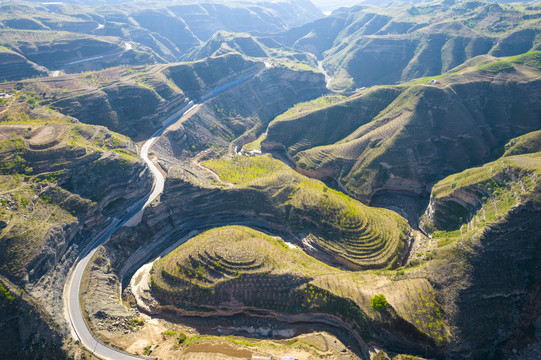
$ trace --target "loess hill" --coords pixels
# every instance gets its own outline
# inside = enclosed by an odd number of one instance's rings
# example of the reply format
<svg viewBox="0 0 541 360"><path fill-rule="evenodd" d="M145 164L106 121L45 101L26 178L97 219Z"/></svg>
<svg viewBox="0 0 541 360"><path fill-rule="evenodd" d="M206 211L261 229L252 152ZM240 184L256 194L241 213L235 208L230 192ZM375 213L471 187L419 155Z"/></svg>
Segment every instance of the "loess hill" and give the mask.
<svg viewBox="0 0 541 360"><path fill-rule="evenodd" d="M0 209L0 260L2 273L17 282L27 282L36 280L55 264L79 232L86 231L89 236L93 227L104 222L106 217L115 214L121 208L142 195L150 184L150 179L137 155L134 145L129 139L104 128L82 124L75 119L67 117L48 108L36 104L36 93L19 91L3 101L5 111L0 117L0 173L1 180Z"/></svg>
<svg viewBox="0 0 541 360"><path fill-rule="evenodd" d="M420 226L432 236L433 245L429 253L431 260L424 267L430 282L439 289L443 308L450 312L448 317L450 325L459 336L449 348L459 354L465 338L476 345L470 351L479 356L506 358L524 341L532 343L531 332L537 318L536 304L532 302L539 286L539 272L541 221L541 155L539 143L539 130L511 140L506 144L503 156L494 161L449 176L437 182L432 189L429 205L420 220ZM502 296L502 294L517 294L512 296Z"/></svg>
<svg viewBox="0 0 541 360"><path fill-rule="evenodd" d="M247 227L231 226L209 230L189 240L153 265L152 276L152 288L159 298L181 307L200 306L226 306L229 302L236 310L239 306L298 310L303 302L298 289L306 285L312 276L332 271L331 268L311 258L301 251L289 248L283 241Z"/></svg>
<svg viewBox="0 0 541 360"><path fill-rule="evenodd" d="M162 310L171 310L170 304L185 314L221 312L243 312L258 314L287 314L289 321L307 321L337 324L337 319L345 322L340 324L362 336L363 341L382 341L398 349L405 344L411 344L422 338L423 346L428 345L432 354L437 344L442 345L448 341L448 329L431 286L426 280L418 275L398 278L391 273L380 275L369 272L350 272L331 267L316 260L298 249L292 248L280 239L244 226L226 226L208 230L190 239L164 257L154 263L151 272L151 289ZM370 300L376 293L384 293L391 305L384 311L375 311L370 304Z"/></svg>
<svg viewBox="0 0 541 360"><path fill-rule="evenodd" d="M491 58L435 79L425 78L398 86L375 87L361 91L347 98L322 98L290 110L270 123L260 145L264 150L286 152L295 163L298 171L320 179L336 178L355 196L368 202L376 195L387 193L403 193L421 197L428 190L427 186L447 175L494 160L503 152L504 146L511 138L540 129L541 109L539 97L540 52L534 52L510 58Z"/></svg>
<svg viewBox="0 0 541 360"><path fill-rule="evenodd" d="M447 72L474 57L487 54L494 56L514 56L530 51L540 50L539 34L540 24L539 16L541 9L538 4L524 5L500 4L478 1L468 1L452 3L443 1L429 4L408 4L385 7L355 6L336 10L329 16L269 37L273 41L299 51L305 51L315 54L332 77L330 88L340 91L352 91L357 88L383 84L393 84L425 76L434 76Z"/></svg>
<svg viewBox="0 0 541 360"><path fill-rule="evenodd" d="M267 201L247 201L246 207L262 213L269 207L280 214L284 222L299 232L309 233L305 240L344 266L351 269L396 267L400 263L405 243L409 236L409 228L404 219L390 210L368 207L344 194L329 188L321 182L304 177L279 161L268 156L250 157L236 156L229 160L210 160L202 164L214 170L223 182L232 183L237 187L260 192Z"/></svg>
<svg viewBox="0 0 541 360"><path fill-rule="evenodd" d="M58 70L68 73L96 70L121 65L137 65L176 62L187 59L188 53L208 40L217 31L277 33L322 17L322 13L310 2L273 1L272 3L235 1L226 3L209 1L202 4L195 2L186 2L175 4L160 2L147 6L143 4L97 4L37 3L33 2L0 4L0 45L20 56L17 62L31 62L43 67L38 70L29 69L28 64L10 68L9 74L0 71L0 79L17 79L46 75L43 70L50 72ZM8 57L3 54L0 58L0 65L15 62L13 56ZM91 58L91 62L77 63L82 60Z"/></svg>

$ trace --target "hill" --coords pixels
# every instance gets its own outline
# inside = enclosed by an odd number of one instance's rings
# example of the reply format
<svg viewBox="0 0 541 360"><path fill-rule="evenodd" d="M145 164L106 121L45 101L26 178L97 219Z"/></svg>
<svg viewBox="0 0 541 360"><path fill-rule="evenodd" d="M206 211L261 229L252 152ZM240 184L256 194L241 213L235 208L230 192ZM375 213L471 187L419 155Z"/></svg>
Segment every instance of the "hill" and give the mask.
<svg viewBox="0 0 541 360"><path fill-rule="evenodd" d="M233 307L237 310L239 306L255 306L260 303L268 304L272 308L299 308L300 304L295 300L297 288L307 283L312 276L333 270L312 259L300 251L291 249L280 240L249 228L233 226L210 230L190 240L153 265L152 289L159 297L182 307L220 305L234 299L242 304ZM257 281L261 287L269 290L254 292L247 284Z"/></svg>
<svg viewBox="0 0 541 360"><path fill-rule="evenodd" d="M173 304L176 310L188 314L220 312L222 314L243 311L257 315L274 316L284 312L293 324L297 321L329 322L334 323L340 319L349 325L341 325L363 337L358 344L350 344L359 357L365 356L369 347L363 342L380 337L377 331L386 331L395 326L402 339L390 337L386 341L393 342L407 341L424 336L419 315L404 315L413 310L412 304L395 308L389 306L379 313L370 307L370 296L375 284L381 289L390 289L392 283L403 291L405 283L420 290L416 293L402 294L413 299L419 296L426 296L432 300L430 287L418 280L389 282L376 275L343 272L318 262L301 251L289 247L280 239L243 226L230 226L212 229L190 239L163 258L154 263L151 272L151 289L160 303L158 307L165 312ZM431 336L441 336L445 331L443 323L438 320L431 325ZM423 313L438 318L433 304L425 308ZM387 292L390 300L394 303L394 296ZM360 287L360 291L352 293L351 289ZM433 352L434 343L431 339L430 347Z"/></svg>
<svg viewBox="0 0 541 360"><path fill-rule="evenodd" d="M512 140L506 145L507 152L497 160L447 177L436 183L432 190L429 204L421 220L421 225L432 237L434 244L430 255L435 260L427 269L432 283L443 288L444 308L455 308L450 324L464 337L476 342L476 353L492 354L496 357L506 357L524 340L531 342L528 332L537 317L530 301L540 275L538 270L541 196L539 177L541 166L541 155L538 143L534 143L540 132L533 132ZM496 296L511 292L518 294L514 297ZM487 326L482 319L491 316L491 325Z"/></svg>
<svg viewBox="0 0 541 360"><path fill-rule="evenodd" d="M383 8L362 6L337 9L330 16L270 37L285 46L315 54L323 62L323 66L332 77L330 88L339 91L351 91L357 88L381 84L393 84L424 76L435 76L446 72L472 58L484 54L499 56L510 56L541 49L538 40L540 7L536 5L526 7L482 2L458 2L450 6L442 1L434 4L402 5Z"/></svg>
<svg viewBox="0 0 541 360"><path fill-rule="evenodd" d="M191 99L197 99L205 93L239 77L243 74L261 69L265 65L230 53L224 56L206 59L198 62L140 67L116 67L96 72L3 84L2 88L12 91L16 88L41 94L43 103L64 114L76 118L83 123L106 126L110 129L138 140L146 138L159 128L164 118L178 110Z"/></svg>
<svg viewBox="0 0 541 360"><path fill-rule="evenodd" d="M265 213L270 206L274 213L278 212L286 223L298 232L309 232L305 240L322 252L320 256L327 257L350 269L395 267L399 264L402 250L409 235L408 227L402 218L389 210L370 208L337 191L328 188L320 182L304 178L279 161L266 156L258 157L236 157L231 160L210 160L202 164L212 169L224 183L233 183L239 187L262 191L266 203L255 202L247 205L258 213Z"/></svg>
<svg viewBox="0 0 541 360"><path fill-rule="evenodd" d="M189 52L211 38L214 33L221 30L236 32L279 32L323 16L315 6L307 1L283 1L265 2L251 1L190 3L174 4L159 2L150 7L141 4L102 4L98 6L84 5L23 3L0 5L0 45L8 48L29 60L52 71L78 72L101 69L121 65L138 65L203 59L200 57L185 57ZM21 80L26 74L22 72L11 75Z"/></svg>
<svg viewBox="0 0 541 360"><path fill-rule="evenodd" d="M111 132L105 128L86 125L37 104L35 93L18 91L4 103L0 131L0 174L2 186L0 220L0 261L2 274L21 284L35 281L41 277L57 263L73 241L81 241L81 234L88 236L96 233L91 229L96 225L106 223L106 218L142 195L150 184L150 174L144 172L144 166L138 159L133 145L128 138Z"/></svg>
<svg viewBox="0 0 541 360"><path fill-rule="evenodd" d="M506 60L492 59L493 62L465 68L458 72L435 79L427 78L400 86L371 88L334 103L319 107L308 104L306 111L287 113L274 120L269 126L260 146L264 149L287 152L300 172L322 179L336 179L355 196L368 202L377 195L401 194L423 195L429 185L447 175L497 158L507 141L516 136L539 129L539 105L536 94L539 90L538 51ZM390 199L390 205L404 209L408 207L398 199ZM340 119L341 126L336 126L336 119ZM413 222L419 214L412 214Z"/></svg>
<svg viewBox="0 0 541 360"><path fill-rule="evenodd" d="M0 47L0 81L9 81L18 80L24 78L29 78L47 75L46 69L42 68L35 64L30 62L22 56L4 47Z"/></svg>

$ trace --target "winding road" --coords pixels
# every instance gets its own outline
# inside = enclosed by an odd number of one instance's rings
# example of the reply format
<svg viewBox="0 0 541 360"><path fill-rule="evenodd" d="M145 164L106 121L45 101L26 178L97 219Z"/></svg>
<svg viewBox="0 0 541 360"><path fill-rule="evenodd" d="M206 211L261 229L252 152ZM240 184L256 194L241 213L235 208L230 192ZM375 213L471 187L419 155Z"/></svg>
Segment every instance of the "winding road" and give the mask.
<svg viewBox="0 0 541 360"><path fill-rule="evenodd" d="M141 212L163 192L165 180L163 175L158 168L149 158L148 154L153 144L165 131L185 114L201 104L192 101L165 120L161 129L157 131L142 146L140 156L148 166L154 177L153 189L149 195L137 202L125 216L120 219L115 219L108 227L101 236L83 250L74 266L64 289L64 300L67 318L73 336L80 341L82 345L92 352L96 356L103 359L119 360L130 359L142 359L142 357L126 353L108 346L98 341L93 335L86 323L81 309L79 296L82 278L85 269L100 245L109 239L113 233ZM229 83L206 94L201 97L203 102L212 98L227 90L252 78L261 71L257 71Z"/></svg>

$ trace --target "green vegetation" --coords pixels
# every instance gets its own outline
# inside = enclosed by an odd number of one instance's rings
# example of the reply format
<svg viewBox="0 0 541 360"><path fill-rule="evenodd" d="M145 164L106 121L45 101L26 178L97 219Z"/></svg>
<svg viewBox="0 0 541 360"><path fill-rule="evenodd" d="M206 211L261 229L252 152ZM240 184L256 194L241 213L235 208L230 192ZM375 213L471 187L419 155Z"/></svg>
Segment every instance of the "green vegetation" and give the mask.
<svg viewBox="0 0 541 360"><path fill-rule="evenodd" d="M305 294L302 299L295 299L299 294L304 293L303 286L313 276L333 271L333 269L311 258L299 250L289 248L283 241L248 228L237 226L231 226L210 230L190 240L154 264L152 272L152 288L161 300L183 307L201 307L224 304L232 296L247 306L260 307L270 307L283 310L300 311L304 301L310 303L310 295Z"/></svg>
<svg viewBox="0 0 541 360"><path fill-rule="evenodd" d="M342 95L332 94L330 95L325 95L319 98L306 102L296 104L295 106L278 116L273 120L276 122L283 121L287 121L293 118L299 117L311 112L336 104L347 98Z"/></svg>
<svg viewBox="0 0 541 360"><path fill-rule="evenodd" d="M268 156L246 157L236 156L229 160L209 160L203 164L216 172L222 181L235 183L238 187L260 191L267 201L264 205L259 202L248 203L250 207L256 207L257 211L265 212L270 210L274 212L279 211L285 222L296 228L312 232L308 238L329 254L341 256L352 269L392 267L397 266L397 259L409 232L406 222L397 214L388 210L368 207L340 192L330 189L321 182L309 179L299 174L279 161ZM272 209L264 209L268 205Z"/></svg>
<svg viewBox="0 0 541 360"><path fill-rule="evenodd" d="M471 236L491 223L503 220L511 208L529 200L539 200L539 184L537 180L541 174L541 152L530 153L531 146L537 147L536 142L531 143L539 134L533 133L511 140L507 147L509 153L527 152L521 155L507 155L493 162L452 175L442 180L435 185L432 192L432 201L436 203L431 216L433 220L432 230L438 230L432 234L440 248L466 236ZM454 198L454 194L458 192L468 195L471 200L468 204Z"/></svg>
<svg viewBox="0 0 541 360"><path fill-rule="evenodd" d="M151 284L153 292L162 305L171 304L185 311L207 312L217 309L245 307L252 309L265 309L294 314L315 312L332 314L354 324L354 328L364 337L368 335L367 321L369 317L376 320L380 316L371 311L374 303L381 311L390 306L386 295L380 294L372 300L368 295L375 284L394 299L401 299L395 311L383 316L401 317L435 340L445 332L442 316L429 284L423 279L390 282L387 277L365 272L353 272L340 270L321 263L299 250L289 247L281 240L249 228L238 226L229 226L209 230L189 240L155 263L151 272ZM163 336L178 338L178 332L166 331ZM183 342L187 345L199 339L190 337Z"/></svg>
<svg viewBox="0 0 541 360"><path fill-rule="evenodd" d="M359 328L366 332L365 315L354 302L337 296L326 290L309 283L313 277L330 275L339 271L312 258L300 250L289 248L281 239L277 239L246 227L230 226L210 230L195 237L183 244L153 265L151 283L153 291L163 304L169 303L186 310L200 310L218 307L228 307L231 298L250 308L272 309L283 312L300 313L317 311L335 314L356 323Z"/></svg>
<svg viewBox="0 0 541 360"><path fill-rule="evenodd" d="M0 284L0 299L5 300L6 300L11 304L15 298L14 297L10 291L1 283Z"/></svg>
<svg viewBox="0 0 541 360"><path fill-rule="evenodd" d="M386 310L389 305L384 295L383 294L380 294L373 296L370 301L372 307L378 311L382 311Z"/></svg>
<svg viewBox="0 0 541 360"><path fill-rule="evenodd" d="M33 91L26 89L14 92L14 100L9 109L1 116L0 139L0 223L5 225L0 228L0 272L15 279L22 279L27 275L28 267L41 253L45 243L49 244L52 229L65 229L97 210L95 203L106 197L110 200L112 182L132 180L130 173L141 166L136 153L132 150L129 138L113 133L102 127L85 125L41 105L42 98Z"/></svg>
<svg viewBox="0 0 541 360"><path fill-rule="evenodd" d="M530 153L541 152L541 130L539 131L535 131L513 139L508 142L505 146L505 151L504 156L521 155Z"/></svg>
<svg viewBox="0 0 541 360"><path fill-rule="evenodd" d="M462 135L479 131L485 123L493 129L500 144L508 141L517 133L538 130L537 115L531 104L538 102L534 95L538 86L535 80L539 73L536 62L539 58L539 51L503 59L506 64L509 60L516 68L513 73L494 73L481 70L475 64L453 73L422 79L398 86L377 87L361 91L335 104L297 116L280 116L281 121L272 121L266 131L266 137L260 145L267 150L284 148L296 163L298 170L312 177L337 179L350 192L360 199L367 201L379 190L385 188L399 178L421 184L436 178L451 167L459 171L463 170L464 161L480 164L493 160L501 150L484 138L455 143L459 148L451 152L448 141L457 141ZM454 95L449 93L445 89L456 84L465 84L482 92L488 99L499 98L501 94L515 91L523 95L514 97L503 96L501 101L516 109L524 109L524 113L513 112L508 115L502 112L492 113L490 109L494 106L479 108L481 117L474 117L471 113L464 111L464 106L469 107L471 101L465 87L457 85ZM506 78L505 85L497 82L488 88L482 85L494 77ZM423 86L433 79L439 79L437 86ZM523 92L523 83L531 84L533 90ZM440 111L438 105L446 103L446 111ZM502 126L510 130L502 132L494 130ZM534 148L535 138L527 145ZM428 138L432 139L430 145L424 141ZM517 65L528 63L528 67ZM439 160L430 159L435 155Z"/></svg>
<svg viewBox="0 0 541 360"><path fill-rule="evenodd" d="M257 157L255 162L254 158L239 156L235 156L230 160L226 161L213 159L205 162L204 165L210 168L218 174L223 181L239 184L243 184L269 176L273 176L285 170L286 165L268 156Z"/></svg>
<svg viewBox="0 0 541 360"><path fill-rule="evenodd" d="M153 350L153 346L151 345L144 347L143 351L143 355L145 356L149 356L152 352Z"/></svg>
<svg viewBox="0 0 541 360"><path fill-rule="evenodd" d="M245 144L242 149L245 151L249 151L256 150L261 151L261 142L265 140L266 136L266 135L264 132L259 138L254 141L250 143Z"/></svg>
<svg viewBox="0 0 541 360"><path fill-rule="evenodd" d="M478 69L495 73L509 69L514 68L514 63L527 65L541 70L541 51L535 51L528 53L507 58L504 60L492 62L478 66Z"/></svg>
<svg viewBox="0 0 541 360"><path fill-rule="evenodd" d="M478 66L480 70L482 70L491 72L495 73L503 71L509 69L514 69L512 62L508 61L500 61L498 62L494 62Z"/></svg>

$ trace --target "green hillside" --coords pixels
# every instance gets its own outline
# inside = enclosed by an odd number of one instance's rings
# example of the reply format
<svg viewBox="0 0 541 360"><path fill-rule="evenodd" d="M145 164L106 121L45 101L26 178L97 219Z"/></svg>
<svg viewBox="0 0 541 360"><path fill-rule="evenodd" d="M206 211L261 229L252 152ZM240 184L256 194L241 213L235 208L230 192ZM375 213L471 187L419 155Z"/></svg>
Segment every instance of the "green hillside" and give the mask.
<svg viewBox="0 0 541 360"><path fill-rule="evenodd" d="M540 109L537 93L539 71L537 65L538 52L501 60L496 58L491 62L471 67L433 79L425 78L400 86L375 88L364 90L338 103L297 116L284 115L271 123L261 144L262 149L284 149L295 159L298 171L323 179L330 177L338 178L348 190L363 199L370 199L378 190L421 192L424 185L442 176L493 160L502 153L505 143L516 136L539 129ZM496 72L502 62L510 66ZM339 118L341 126L335 126Z"/></svg>
<svg viewBox="0 0 541 360"><path fill-rule="evenodd" d="M190 240L154 264L153 271L152 287L159 297L183 307L219 305L228 301L232 297L246 306L255 306L264 303L272 308L300 311L306 300L296 299L301 290L313 276L334 270L314 260L299 250L290 249L283 241L245 227L232 226L210 230ZM255 282L260 290L248 285Z"/></svg>
<svg viewBox="0 0 541 360"><path fill-rule="evenodd" d="M38 104L39 96L35 93L19 91L1 105L0 110L6 110L0 117L0 176L1 180L0 209L0 272L18 282L27 281L39 278L55 263L56 251L62 252L85 222L104 221L103 215L111 215L130 202L131 197L145 192L145 184L150 185L148 174L139 174L144 169L129 139L119 134L113 133L105 128L86 125ZM48 246L55 251L42 251Z"/></svg>
<svg viewBox="0 0 541 360"><path fill-rule="evenodd" d="M459 2L449 5L443 1L430 4L402 5L387 7L353 7L336 10L328 17L273 36L274 40L286 46L313 53L323 60L323 65L333 78L330 85L332 89L342 91L379 84L393 84L424 76L434 76L444 73L474 57L484 54L496 56L510 56L540 49L539 34L539 16L541 9L537 6L528 6L479 2Z"/></svg>
<svg viewBox="0 0 541 360"><path fill-rule="evenodd" d="M409 230L405 221L397 214L388 210L368 207L340 192L330 189L321 182L309 179L295 172L283 163L268 156L252 157L235 156L232 160L210 160L203 163L215 172L224 183L234 183L236 187L260 190L264 195L269 203L251 205L258 212L265 212L265 208L269 206L282 213L286 222L295 228L309 232L308 240L344 266L354 269L369 268L397 267L404 244L409 235Z"/></svg>

